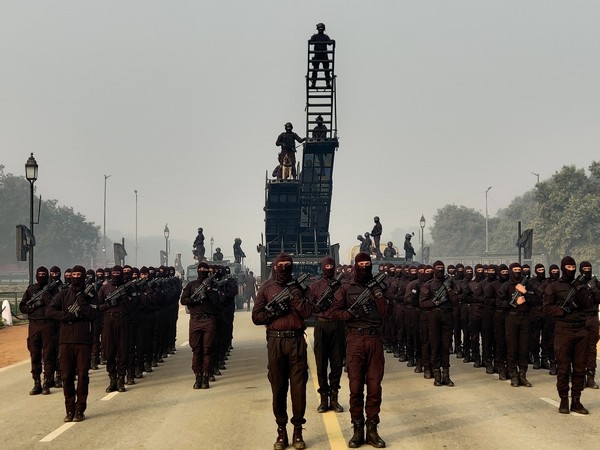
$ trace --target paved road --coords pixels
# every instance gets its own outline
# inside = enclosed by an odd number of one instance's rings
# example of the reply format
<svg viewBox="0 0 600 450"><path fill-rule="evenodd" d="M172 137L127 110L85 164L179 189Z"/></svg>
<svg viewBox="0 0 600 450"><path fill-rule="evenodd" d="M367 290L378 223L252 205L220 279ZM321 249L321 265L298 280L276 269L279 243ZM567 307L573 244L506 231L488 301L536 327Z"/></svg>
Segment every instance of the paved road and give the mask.
<svg viewBox="0 0 600 450"><path fill-rule="evenodd" d="M124 393L105 394L108 378L104 370L92 371L86 422L63 424L64 403L63 392L54 388L49 396L29 396L28 392L32 385L28 362L0 369L3 394L0 403L0 441L3 448L94 449L272 449L276 429L270 406L271 394L266 375L266 346L263 327L253 326L248 312L237 312L235 323L234 349L223 375L207 390L192 390L191 351L187 343L187 315L181 313L178 328L178 352ZM528 371L533 388L512 388L509 384L452 357L451 376L457 387L436 387L387 354L380 432L390 448L432 449L531 448L598 448L600 407L600 391L585 390L582 402L592 412L589 416L557 414L556 380L544 371ZM352 434L349 413L315 413L318 402L314 360L311 356L305 440L310 449L343 449ZM340 397L345 408L348 400L347 381L344 376ZM308 341L312 347L312 328L306 332Z"/></svg>

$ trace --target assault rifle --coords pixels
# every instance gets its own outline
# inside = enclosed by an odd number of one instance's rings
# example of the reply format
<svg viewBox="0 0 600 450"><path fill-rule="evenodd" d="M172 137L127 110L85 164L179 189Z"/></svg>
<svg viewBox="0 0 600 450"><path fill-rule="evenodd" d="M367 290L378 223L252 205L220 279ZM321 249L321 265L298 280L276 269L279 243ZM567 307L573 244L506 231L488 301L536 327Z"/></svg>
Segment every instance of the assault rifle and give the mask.
<svg viewBox="0 0 600 450"><path fill-rule="evenodd" d="M432 301L437 307L447 302L449 299L447 295L447 291L452 287L453 283L453 278L449 275L445 277L445 278L440 287L436 291L433 296Z"/></svg>
<svg viewBox="0 0 600 450"><path fill-rule="evenodd" d="M329 282L328 286L324 292L314 305L318 311L324 311L330 308L333 300L333 296L339 287L344 276L343 272L340 272L334 279Z"/></svg>
<svg viewBox="0 0 600 450"><path fill-rule="evenodd" d="M114 291L105 298L105 302L110 306L108 307L114 307L118 305L118 300L121 296L125 295L129 296L128 292L132 286L135 280L131 280L126 283L120 286Z"/></svg>
<svg viewBox="0 0 600 450"><path fill-rule="evenodd" d="M198 288L193 292L190 298L195 303L202 303L206 297L209 289L213 287L213 280L215 276L215 273L210 273L202 282Z"/></svg>
<svg viewBox="0 0 600 450"><path fill-rule="evenodd" d="M46 285L43 289L38 292L29 300L26 303L27 306L35 306L35 305L38 301L42 299L45 293L50 291L55 288L58 283L57 279L53 281ZM37 306L42 306L41 304Z"/></svg>
<svg viewBox="0 0 600 450"><path fill-rule="evenodd" d="M527 291L524 293L520 292L519 290L515 288L515 290L512 295L509 304L511 307L516 308L518 307L517 301L520 296L524 296L524 295L529 292ZM523 276L520 282L518 283L521 285L526 289L527 277Z"/></svg>
<svg viewBox="0 0 600 450"><path fill-rule="evenodd" d="M579 287L582 286L588 287L588 284L578 286L574 286L575 283L584 281L584 275L580 275L574 279L571 283L571 288L564 300L560 306L566 313L570 313L575 311L580 308L579 302L578 304L575 297Z"/></svg>
<svg viewBox="0 0 600 450"><path fill-rule="evenodd" d="M366 314L371 310L370 305L372 297L379 298L383 298L383 290L387 287L384 281L387 275L383 272L380 272L367 283L367 286L364 291L359 294L355 301L347 310L356 318L360 317L361 313L361 308Z"/></svg>
<svg viewBox="0 0 600 450"><path fill-rule="evenodd" d="M289 303L294 296L293 291L299 290L305 290L307 286L304 283L309 277L306 273L301 273L298 278L287 283L286 287L272 298L264 308L271 314L284 313L289 309Z"/></svg>
<svg viewBox="0 0 600 450"><path fill-rule="evenodd" d="M86 286L84 291L84 295L87 297L92 298L94 297L95 288L95 284L93 280L90 278L86 280Z"/></svg>

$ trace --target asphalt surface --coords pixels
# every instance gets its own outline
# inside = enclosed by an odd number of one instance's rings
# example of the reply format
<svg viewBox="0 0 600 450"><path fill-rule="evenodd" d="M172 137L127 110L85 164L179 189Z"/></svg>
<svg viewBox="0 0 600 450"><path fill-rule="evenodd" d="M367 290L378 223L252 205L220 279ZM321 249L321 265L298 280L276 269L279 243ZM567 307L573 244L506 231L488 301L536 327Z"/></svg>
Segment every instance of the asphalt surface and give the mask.
<svg viewBox="0 0 600 450"><path fill-rule="evenodd" d="M60 389L52 389L52 395L27 395L32 386L29 363L23 362L0 370L2 393L0 404L0 441L2 448L99 449L271 449L276 436L276 428L271 409L271 393L266 374L266 345L264 328L252 325L249 311L236 312L233 349L226 368L208 390L192 390L191 350L187 344L188 316L182 310L179 315L177 353L123 393L105 394L108 378L104 366L90 373L90 391L85 422L64 424L64 398ZM597 449L599 445L600 390L585 390L581 401L590 411L590 416L557 414L558 398L555 386L556 379L544 370L529 370L528 378L534 386L514 388L509 384L451 356L451 375L456 387L434 387L433 383L387 354L383 391L380 433L388 448L441 449L518 449L560 448ZM316 370L312 353L312 328L307 329L310 374L307 387L308 399L304 437L309 449L344 449L352 433L349 414L347 377L343 376L340 400L347 412L317 414Z"/></svg>

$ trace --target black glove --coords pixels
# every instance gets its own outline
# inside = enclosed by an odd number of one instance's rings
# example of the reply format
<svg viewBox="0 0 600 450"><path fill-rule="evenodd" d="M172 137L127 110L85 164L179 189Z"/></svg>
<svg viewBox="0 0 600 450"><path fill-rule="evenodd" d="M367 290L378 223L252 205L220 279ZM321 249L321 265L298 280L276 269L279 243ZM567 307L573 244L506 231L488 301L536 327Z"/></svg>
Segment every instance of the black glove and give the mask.
<svg viewBox="0 0 600 450"><path fill-rule="evenodd" d="M369 301L368 303L364 304L362 308L366 315L367 315L373 311L373 307L372 302Z"/></svg>

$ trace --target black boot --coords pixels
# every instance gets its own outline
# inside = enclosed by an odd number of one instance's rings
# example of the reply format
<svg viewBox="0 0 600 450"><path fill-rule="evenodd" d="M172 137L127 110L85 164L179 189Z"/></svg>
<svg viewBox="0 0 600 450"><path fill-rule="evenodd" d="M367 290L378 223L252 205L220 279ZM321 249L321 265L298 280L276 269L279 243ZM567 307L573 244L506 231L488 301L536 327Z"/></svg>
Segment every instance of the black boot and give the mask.
<svg viewBox="0 0 600 450"><path fill-rule="evenodd" d="M135 372L135 378L139 378L138 379L144 378L143 372L143 368L139 367L138 367Z"/></svg>
<svg viewBox="0 0 600 450"><path fill-rule="evenodd" d="M463 354L462 346L457 346L456 353L456 358L460 358L459 359L464 357L464 352Z"/></svg>
<svg viewBox="0 0 600 450"><path fill-rule="evenodd" d="M423 369L423 373L424 379L431 379L433 378L433 374L431 368L427 367L424 367Z"/></svg>
<svg viewBox="0 0 600 450"><path fill-rule="evenodd" d="M398 357L400 362L404 362L408 361L408 357L407 357L406 353L402 352L400 352Z"/></svg>
<svg viewBox="0 0 600 450"><path fill-rule="evenodd" d="M503 381L506 380L507 380L507 376L506 367L503 365L502 365L498 367L499 380Z"/></svg>
<svg viewBox="0 0 600 450"><path fill-rule="evenodd" d="M279 425L277 429L278 436L273 446L274 450L283 450L287 448L289 444L287 432L286 427L283 425Z"/></svg>
<svg viewBox="0 0 600 450"><path fill-rule="evenodd" d="M201 383L201 389L209 389L209 375L205 373L203 373Z"/></svg>
<svg viewBox="0 0 600 450"><path fill-rule="evenodd" d="M349 440L348 445L349 448L359 448L364 442L364 419L355 419L357 420L352 420L353 428L354 433L351 439Z"/></svg>
<svg viewBox="0 0 600 450"><path fill-rule="evenodd" d="M463 364L464 363L469 363L473 361L471 355L469 351L465 351L464 354Z"/></svg>
<svg viewBox="0 0 600 450"><path fill-rule="evenodd" d="M154 372L153 371L151 362L145 362L144 365L144 371L148 373Z"/></svg>
<svg viewBox="0 0 600 450"><path fill-rule="evenodd" d="M572 399L571 403L570 410L577 413L586 415L590 412L581 404L579 396L573 396Z"/></svg>
<svg viewBox="0 0 600 450"><path fill-rule="evenodd" d="M302 425L296 425L295 424L293 433L292 444L295 449L305 449L306 445L303 439L302 432Z"/></svg>
<svg viewBox="0 0 600 450"><path fill-rule="evenodd" d="M91 360L91 364L90 369L93 370L97 370L99 369L98 364L98 358L94 355L92 355Z"/></svg>
<svg viewBox="0 0 600 450"><path fill-rule="evenodd" d="M62 384L61 373L58 371L56 371L54 379L54 383L56 388L62 388Z"/></svg>
<svg viewBox="0 0 600 450"><path fill-rule="evenodd" d="M527 380L526 375L526 371L524 370L519 371L518 380L520 386L531 387L532 387L532 384Z"/></svg>
<svg viewBox="0 0 600 450"><path fill-rule="evenodd" d="M550 364L549 375L556 376L557 374L557 363L554 361L550 361Z"/></svg>
<svg viewBox="0 0 600 450"><path fill-rule="evenodd" d="M570 413L568 395L561 397L560 405L558 410L560 414L568 414Z"/></svg>
<svg viewBox="0 0 600 450"><path fill-rule="evenodd" d="M42 393L43 391L40 377L39 376L35 378L34 379L34 386L30 392L28 393L31 395L37 395Z"/></svg>
<svg viewBox="0 0 600 450"><path fill-rule="evenodd" d="M42 394L44 395L48 395L51 393L50 388L50 383L49 379L45 378L42 387Z"/></svg>
<svg viewBox="0 0 600 450"><path fill-rule="evenodd" d="M320 393L320 403L317 409L318 414L319 413L323 413L329 410L329 397L328 395L325 391L324 393Z"/></svg>
<svg viewBox="0 0 600 450"><path fill-rule="evenodd" d="M441 379L442 384L450 387L454 387L454 383L453 382L450 378L449 373L449 368L443 368L442 371L442 381Z"/></svg>
<svg viewBox="0 0 600 450"><path fill-rule="evenodd" d="M333 389L330 393L330 409L337 413L340 413L344 411L344 408L339 404L338 397L338 391Z"/></svg>
<svg viewBox="0 0 600 450"><path fill-rule="evenodd" d="M537 370L541 369L541 361L539 355L535 355L534 353L534 360L532 368L536 370Z"/></svg>
<svg viewBox="0 0 600 450"><path fill-rule="evenodd" d="M200 389L202 380L202 376L201 373L196 373L195 376L195 382L193 386L193 389Z"/></svg>
<svg viewBox="0 0 600 450"><path fill-rule="evenodd" d="M105 391L108 393L113 392L117 390L117 378L112 376L110 376L110 380L109 385L106 389Z"/></svg>
<svg viewBox="0 0 600 450"><path fill-rule="evenodd" d="M127 378L126 384L129 385L135 385L134 373L128 373Z"/></svg>
<svg viewBox="0 0 600 450"><path fill-rule="evenodd" d="M586 373L586 382L585 387L588 388L595 389L599 389L598 385L595 381L595 370L591 370Z"/></svg>
<svg viewBox="0 0 600 450"><path fill-rule="evenodd" d="M440 369L435 369L433 370L434 376L434 386L441 386L442 384L441 373Z"/></svg>
<svg viewBox="0 0 600 450"><path fill-rule="evenodd" d="M415 360L413 358L409 358L407 363L407 367L415 367ZM402 362L401 360L400 362Z"/></svg>
<svg viewBox="0 0 600 450"><path fill-rule="evenodd" d="M479 368L482 367L482 363L481 359L479 355L474 355L474 363L473 367L475 368Z"/></svg>
<svg viewBox="0 0 600 450"><path fill-rule="evenodd" d="M125 383L125 376L119 375L117 381L117 388L118 392L126 392Z"/></svg>
<svg viewBox="0 0 600 450"><path fill-rule="evenodd" d="M369 444L376 448L385 448L386 445L379 435L377 429L377 424L372 420L368 420L366 423L366 432L365 443Z"/></svg>
<svg viewBox="0 0 600 450"><path fill-rule="evenodd" d="M486 370L486 374L494 374L494 368L491 360L486 360L485 364Z"/></svg>
<svg viewBox="0 0 600 450"><path fill-rule="evenodd" d="M514 387L519 387L519 376L517 372L515 371L510 374L511 380L511 386Z"/></svg>
<svg viewBox="0 0 600 450"><path fill-rule="evenodd" d="M542 355L541 362L541 367L544 369L549 370L550 368L550 362L548 358L546 356Z"/></svg>

